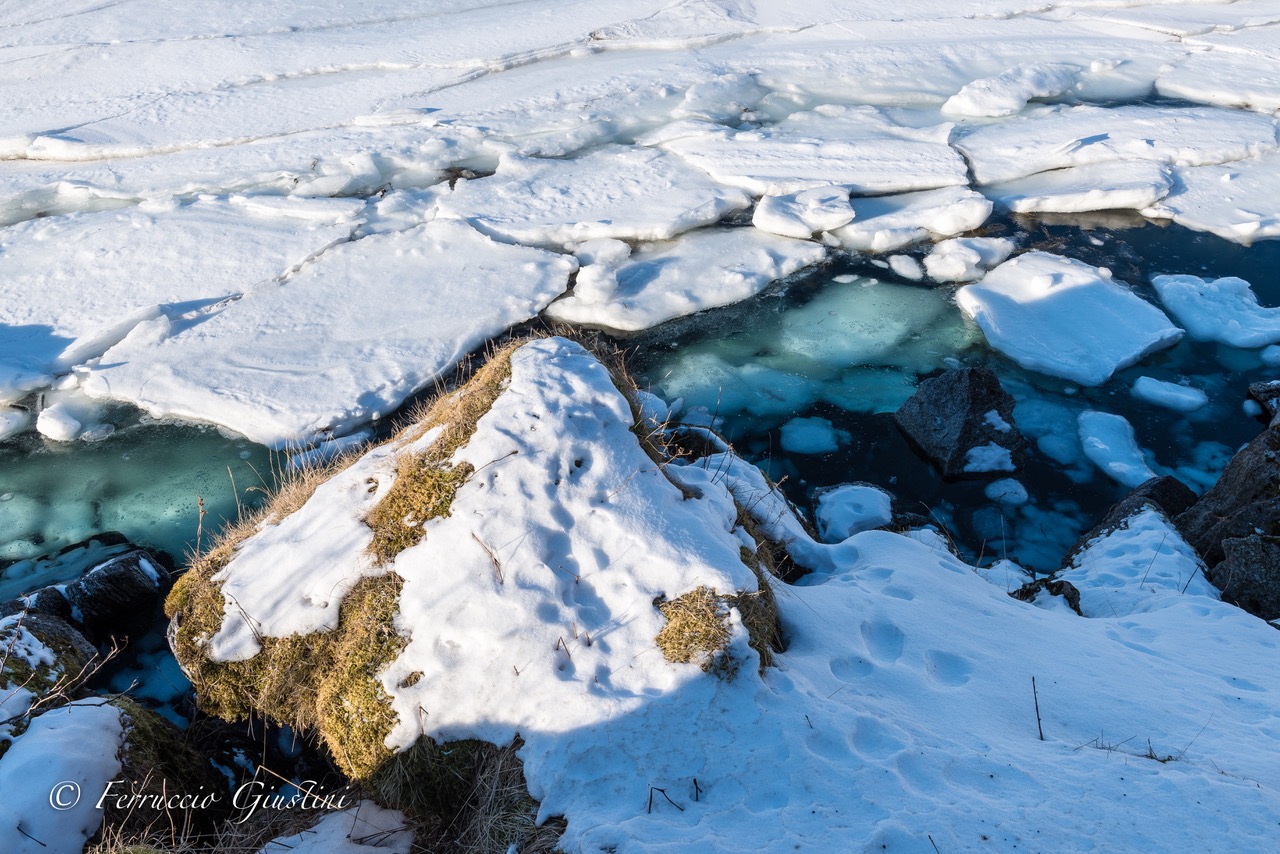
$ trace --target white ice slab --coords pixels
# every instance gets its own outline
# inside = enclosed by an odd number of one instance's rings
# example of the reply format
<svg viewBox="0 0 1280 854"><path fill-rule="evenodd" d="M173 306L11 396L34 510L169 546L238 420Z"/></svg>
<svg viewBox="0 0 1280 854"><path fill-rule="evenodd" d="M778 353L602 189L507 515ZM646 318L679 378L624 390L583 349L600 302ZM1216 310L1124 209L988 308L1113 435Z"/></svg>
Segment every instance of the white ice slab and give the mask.
<svg viewBox="0 0 1280 854"><path fill-rule="evenodd" d="M1171 168L1159 163L1141 160L1122 160L1057 169L983 187L983 193L1004 207L1017 213L1046 212L1071 213L1118 209L1142 209L1155 204L1168 194L1173 185Z"/></svg>
<svg viewBox="0 0 1280 854"><path fill-rule="evenodd" d="M1268 113L1280 110L1280 62L1272 55L1256 55L1218 50L1194 53L1157 79L1156 89L1160 95L1228 107L1236 107Z"/></svg>
<svg viewBox="0 0 1280 854"><path fill-rule="evenodd" d="M795 193L777 196L765 196L758 202L753 214L752 224L757 228L770 233L797 238L809 238L820 232L837 228L850 222L855 216L850 200L849 187L819 187Z"/></svg>
<svg viewBox="0 0 1280 854"><path fill-rule="evenodd" d="M1149 216L1168 218L1188 228L1212 233L1229 240L1246 244L1257 240L1280 236L1280 153L1217 165L1174 168L1178 186L1169 195L1143 213Z"/></svg>
<svg viewBox="0 0 1280 854"><path fill-rule="evenodd" d="M1021 255L992 270L981 282L962 288L957 294L957 304L982 328L990 345L1029 369L1061 377L1086 385L1101 385L1117 370L1178 341L1183 333L1159 310L1114 281L1106 268L1096 268L1079 261L1036 251Z"/></svg>
<svg viewBox="0 0 1280 854"><path fill-rule="evenodd" d="M937 190L855 199L851 200L856 214L853 222L829 232L831 238L844 248L862 251L889 252L930 236L946 237L975 229L984 223L992 210L991 201L964 186Z"/></svg>
<svg viewBox="0 0 1280 854"><path fill-rule="evenodd" d="M976 180L982 184L1008 181L1053 169L1124 160L1146 160L1169 164L1201 165L1241 159L1277 149L1276 124L1270 117L1236 110L1202 107L1130 106L1114 107L1076 106L1040 108L1002 122L990 124L956 135L955 145L966 154Z"/></svg>
<svg viewBox="0 0 1280 854"><path fill-rule="evenodd" d="M275 279L320 250L347 238L357 226L364 203L355 201L232 198L180 204L165 202L118 211L37 219L0 231L0 399L13 392L46 384L51 376L101 354L144 320L182 315Z"/></svg>
<svg viewBox="0 0 1280 854"><path fill-rule="evenodd" d="M924 267L930 278L942 282L967 282L981 278L987 270L1005 261L1016 247L1015 241L1008 238L955 238L938 242L924 260Z"/></svg>
<svg viewBox="0 0 1280 854"><path fill-rule="evenodd" d="M997 75L981 79L968 84L944 103L941 109L944 114L959 117L1002 117L1016 115L1032 99L1057 97L1072 91L1077 85L1082 67L1067 63L1030 63L1018 65Z"/></svg>
<svg viewBox="0 0 1280 854"><path fill-rule="evenodd" d="M1198 410L1208 403L1208 397L1203 390L1186 385L1159 380L1146 376L1136 379L1131 388L1133 396L1146 402L1180 412L1190 412Z"/></svg>
<svg viewBox="0 0 1280 854"><path fill-rule="evenodd" d="M772 282L823 259L827 250L820 244L768 234L753 228L699 230L685 235L673 244L659 244L639 250L628 260L610 269L617 282L613 293L604 293L593 284L591 293L575 293L550 305L547 316L570 322L631 332L653 326L670 319L743 300L763 290ZM595 283L594 264L579 270L579 282L585 274L589 283Z"/></svg>
<svg viewBox="0 0 1280 854"><path fill-rule="evenodd" d="M663 142L663 147L703 170L718 182L758 194L782 195L835 184L848 186L856 193L901 192L967 184L967 173L961 157L948 145L949 124L917 129L894 124L875 108L825 105L808 112L796 113L776 125L756 130L733 131L725 128Z"/></svg>
<svg viewBox="0 0 1280 854"><path fill-rule="evenodd" d="M269 446L306 442L328 433L340 434L390 411L488 337L536 314L564 289L575 261L543 251L497 243L460 222L436 220L412 231L372 236L332 249L282 285L260 289L218 311L187 324L136 330L86 373L84 389L96 397L128 400L156 415L171 415L219 423Z"/></svg>
<svg viewBox="0 0 1280 854"><path fill-rule="evenodd" d="M800 417L789 420L780 426L780 440L783 450L795 454L816 455L833 453L843 444L847 444L850 439L850 433L835 428L830 420L822 417Z"/></svg>
<svg viewBox="0 0 1280 854"><path fill-rule="evenodd" d="M535 245L566 245L592 239L664 240L696 227L713 223L727 213L747 207L751 201L745 191L718 186L698 170L657 149L611 146L572 160L505 157L494 176L458 183L453 192L440 201L440 216L465 219L484 233L502 240Z"/></svg>
<svg viewBox="0 0 1280 854"><path fill-rule="evenodd" d="M1152 282L1164 305L1193 338L1218 342L1241 348L1254 348L1280 343L1280 309L1260 306L1256 295L1247 281L1236 277L1225 277L1215 280L1180 274L1153 276Z"/></svg>
<svg viewBox="0 0 1280 854"><path fill-rule="evenodd" d="M1157 475L1147 463L1141 448L1138 444L1132 425L1123 417L1115 414L1086 409L1078 415L1078 428L1085 455L1109 477L1127 487L1133 488Z"/></svg>

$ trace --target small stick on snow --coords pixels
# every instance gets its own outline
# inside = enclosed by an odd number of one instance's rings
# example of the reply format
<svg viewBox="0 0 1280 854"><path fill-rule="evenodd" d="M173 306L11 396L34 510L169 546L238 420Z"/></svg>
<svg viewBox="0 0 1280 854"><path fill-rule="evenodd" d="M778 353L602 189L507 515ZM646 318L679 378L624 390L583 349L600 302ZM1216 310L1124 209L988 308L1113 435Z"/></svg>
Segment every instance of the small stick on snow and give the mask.
<svg viewBox="0 0 1280 854"><path fill-rule="evenodd" d="M500 585L504 585L504 579L501 567L500 562L493 549L484 542L472 531L471 536L481 547L489 557L494 567L496 575Z"/></svg>
<svg viewBox="0 0 1280 854"><path fill-rule="evenodd" d="M931 835L927 834L927 838L928 838L932 846L937 854L940 854L940 850L937 845L935 841L933 840Z"/></svg>
<svg viewBox="0 0 1280 854"><path fill-rule="evenodd" d="M1035 678L1033 674L1032 678L1033 696L1037 721L1037 725L1039 733L1039 738L1042 742L1045 740L1042 727L1040 712L1038 704L1038 694L1036 689Z"/></svg>
<svg viewBox="0 0 1280 854"><path fill-rule="evenodd" d="M700 787L696 778L697 777L693 778L694 792L694 798L695 802L700 801Z"/></svg>

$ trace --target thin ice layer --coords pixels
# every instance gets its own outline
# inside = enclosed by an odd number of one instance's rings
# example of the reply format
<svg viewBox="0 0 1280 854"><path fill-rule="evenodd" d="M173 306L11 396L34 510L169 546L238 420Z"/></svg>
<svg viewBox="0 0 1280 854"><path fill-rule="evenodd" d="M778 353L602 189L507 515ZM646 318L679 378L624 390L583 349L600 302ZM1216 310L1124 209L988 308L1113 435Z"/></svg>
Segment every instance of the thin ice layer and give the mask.
<svg viewBox="0 0 1280 854"><path fill-rule="evenodd" d="M1048 212L1071 213L1118 209L1142 209L1154 205L1167 195L1173 186L1173 174L1170 168L1162 164L1143 160L1122 160L1057 169L983 187L983 193L1002 206L1017 213Z"/></svg>
<svg viewBox="0 0 1280 854"><path fill-rule="evenodd" d="M1186 329L1191 336L1199 340L1214 341L1242 348L1262 347L1280 342L1280 308L1260 306L1250 283L1237 277L1225 277L1214 280L1185 274L1152 276L1152 283L1165 307Z"/></svg>
<svg viewBox="0 0 1280 854"><path fill-rule="evenodd" d="M1128 106L1106 108L1087 106L1047 107L957 135L954 144L966 155L976 180L982 184L1002 182L1053 169L1125 160L1145 160L1168 164L1202 165L1236 160L1276 150L1276 123L1272 118L1258 114L1208 107Z"/></svg>
<svg viewBox="0 0 1280 854"><path fill-rule="evenodd" d="M390 411L486 339L538 313L565 288L574 260L540 250L497 243L460 222L437 220L409 231L375 235L336 247L280 286L260 289L191 324L172 324L163 318L140 326L86 373L82 387L94 397L128 400L156 415L173 415L221 424L263 444L278 446L344 432Z"/></svg>
<svg viewBox="0 0 1280 854"><path fill-rule="evenodd" d="M852 199L855 221L829 232L832 239L845 249L864 251L888 252L932 236L945 237L976 229L985 222L993 207L991 202L966 186L903 194Z"/></svg>
<svg viewBox="0 0 1280 854"><path fill-rule="evenodd" d="M720 183L744 189L756 195L782 195L835 184L848 186L855 193L901 192L967 184L967 173L962 158L947 143L950 124L918 129L895 124L876 108L823 105L812 111L795 113L772 127L737 131L710 125L704 133L680 137L663 143L663 147L703 170Z"/></svg>
<svg viewBox="0 0 1280 854"><path fill-rule="evenodd" d="M483 232L501 240L536 245L566 245L591 239L664 240L695 227L713 223L727 213L747 207L751 201L745 192L716 185L700 172L658 149L609 146L572 160L504 157L495 176L460 183L440 203L440 216L465 219Z"/></svg>
<svg viewBox="0 0 1280 854"><path fill-rule="evenodd" d="M249 199L237 197L180 204L171 200L125 210L43 218L0 230L0 398L46 383L50 376L100 355L143 321L182 316L269 282L328 247L349 237L360 221L363 202L330 200Z"/></svg>
<svg viewBox="0 0 1280 854"><path fill-rule="evenodd" d="M1150 353L1175 344L1184 334L1159 310L1113 280L1109 271L1076 260L1037 251L1016 257L989 272L981 282L963 287L956 295L957 303L982 329L990 345L1028 369L1068 379L1086 385L1102 385L1116 370L1134 363Z"/></svg>
<svg viewBox="0 0 1280 854"><path fill-rule="evenodd" d="M681 237L674 245L660 244L641 250L613 270L616 284L611 294L595 287L590 294L575 293L550 305L547 316L569 322L624 331L638 331L670 319L743 300L763 290L772 282L823 259L827 251L820 244L771 235L752 228L700 230ZM580 279L590 269L589 265L579 272Z"/></svg>

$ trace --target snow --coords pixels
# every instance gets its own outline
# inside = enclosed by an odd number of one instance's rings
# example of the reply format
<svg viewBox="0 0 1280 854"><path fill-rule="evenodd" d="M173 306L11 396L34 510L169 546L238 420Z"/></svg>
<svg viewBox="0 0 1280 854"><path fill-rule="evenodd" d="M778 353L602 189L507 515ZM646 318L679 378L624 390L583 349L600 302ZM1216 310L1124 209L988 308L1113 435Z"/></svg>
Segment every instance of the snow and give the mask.
<svg viewBox="0 0 1280 854"><path fill-rule="evenodd" d="M1212 164L1260 155L1277 149L1276 124L1271 117L1234 110L1205 107L1136 106L1102 107L1085 105L1037 108L1003 122L985 125L956 136L955 146L964 153L979 184L1008 181L1053 169L1126 160L1147 160L1159 163L1195 165Z"/></svg>
<svg viewBox="0 0 1280 854"><path fill-rule="evenodd" d="M1260 306L1250 284L1245 280L1235 277L1204 279L1191 275L1154 275L1152 282L1163 304L1194 339L1218 342L1241 348L1255 348L1280 343L1280 309Z"/></svg>
<svg viewBox="0 0 1280 854"><path fill-rule="evenodd" d="M953 238L937 242L923 261L924 267L931 279L941 282L968 282L981 278L987 270L1004 262L1017 246L1010 238Z"/></svg>
<svg viewBox="0 0 1280 854"><path fill-rule="evenodd" d="M854 217L847 187L817 187L789 194L766 196L758 202L753 213L752 223L758 229L775 234L798 238L809 238L817 233L837 228L850 222Z"/></svg>
<svg viewBox="0 0 1280 854"><path fill-rule="evenodd" d="M995 472L1012 471L1016 470L1009 450L991 441L985 445L972 447L966 454L964 472L977 474Z"/></svg>
<svg viewBox="0 0 1280 854"><path fill-rule="evenodd" d="M35 718L0 759L0 787L6 794L0 806L0 843L6 852L25 854L54 851L79 852L101 824L103 813L95 807L107 784L122 771L118 756L123 740L123 727L119 710L101 698L89 698L52 709Z"/></svg>
<svg viewBox="0 0 1280 854"><path fill-rule="evenodd" d="M1192 412L1202 408L1208 403L1208 396L1202 390L1182 384L1159 380L1146 376L1141 376L1135 380L1131 388L1133 396L1152 404L1180 412Z"/></svg>
<svg viewBox="0 0 1280 854"><path fill-rule="evenodd" d="M1078 415L1078 425L1080 437L1085 455L1108 476L1125 486L1134 488L1157 475L1147 463L1142 450L1138 444L1132 425L1120 415L1092 410L1085 410Z"/></svg>
<svg viewBox="0 0 1280 854"><path fill-rule="evenodd" d="M1016 115L1032 99L1057 97L1072 91L1082 69L1078 66L1062 63L1034 63L1018 65L995 76L974 81L968 84L943 104L941 110L945 115L961 117L1002 117Z"/></svg>
<svg viewBox="0 0 1280 854"><path fill-rule="evenodd" d="M1203 565L1193 549L1184 541L1176 529L1160 511L1148 506L1124 520L1118 528L1094 540L1075 555L1071 565L1057 577L1073 584L1080 592L1080 608L1085 617L1124 617L1153 611L1179 602L1181 596L1213 600L1220 599L1219 591L1205 578Z"/></svg>
<svg viewBox="0 0 1280 854"><path fill-rule="evenodd" d="M1051 212L1074 213L1116 209L1130 209L1141 210L1152 207L1169 194L1174 185L1173 171L1163 164L1146 160L1118 160L1056 169L1007 181L988 184L982 188L984 194L1002 206L1016 213Z"/></svg>
<svg viewBox="0 0 1280 854"><path fill-rule="evenodd" d="M509 326L534 316L565 288L573 260L537 249L499 244L458 221L436 220L409 231L374 235L343 244L325 253L281 284L258 289L187 324L140 326L84 372L83 389L94 397L129 401L157 416L176 416L223 424L262 444L277 447L345 433L396 408L404 399L451 368L464 354ZM375 287L379 298L351 300L350 294L372 292Z"/></svg>
<svg viewBox="0 0 1280 854"><path fill-rule="evenodd" d="M983 330L989 344L1024 367L1087 385L1101 385L1117 370L1134 363L1153 352L1175 344L1183 334L1162 312L1113 280L1109 271L1072 259L1037 251L1013 258L991 271L980 283L965 286L956 295L958 305Z"/></svg>
<svg viewBox="0 0 1280 854"><path fill-rule="evenodd" d="M854 534L888 525L893 521L892 496L880 488L862 484L844 484L818 492L816 498L815 518L821 540L827 543L839 542Z"/></svg>
<svg viewBox="0 0 1280 854"><path fill-rule="evenodd" d="M754 195L782 195L840 184L859 194L928 189L967 184L967 174L963 160L948 143L950 125L916 128L896 124L875 107L824 105L810 111L794 113L772 127L735 131L709 124L703 133L682 136L661 142L661 146L703 170L717 182L746 190Z"/></svg>
<svg viewBox="0 0 1280 854"><path fill-rule="evenodd" d="M592 239L665 240L696 227L713 223L729 212L748 207L749 199L743 191L720 187L670 155L651 148L609 146L571 160L528 158L512 155L503 158L494 176L460 183L439 201L439 216L464 219L484 233L505 241L543 246L563 246Z"/></svg>
<svg viewBox="0 0 1280 854"><path fill-rule="evenodd" d="M296 854L367 854L374 851L392 854L408 854L413 848L413 832L407 829L409 822L402 812L381 808L371 801L365 800L350 808L326 814L314 826L293 836L272 840L260 850L259 854L282 854L287 851Z"/></svg>
<svg viewBox="0 0 1280 854"><path fill-rule="evenodd" d="M596 262L606 269L596 272L594 263L580 269L574 293L550 305L546 316L568 322L623 331L638 331L674 318L739 301L758 293L773 282L825 258L826 248L816 243L777 236L749 228L730 229L706 229L693 232L674 244L656 244L639 248L628 261L614 261L612 257ZM609 276L615 281L612 287L606 282ZM582 288L584 274L589 287Z"/></svg>
<svg viewBox="0 0 1280 854"><path fill-rule="evenodd" d="M934 235L944 237L977 229L985 222L992 209L992 204L980 194L963 187L853 199L852 203L855 213L854 221L828 233L843 248L862 251L889 252Z"/></svg>
<svg viewBox="0 0 1280 854"><path fill-rule="evenodd" d="M1188 228L1212 233L1229 240L1246 244L1258 240L1280 236L1280 155L1272 153L1253 158L1234 161L1220 165L1173 167L1177 185L1164 199L1142 212L1149 216L1169 219Z"/></svg>

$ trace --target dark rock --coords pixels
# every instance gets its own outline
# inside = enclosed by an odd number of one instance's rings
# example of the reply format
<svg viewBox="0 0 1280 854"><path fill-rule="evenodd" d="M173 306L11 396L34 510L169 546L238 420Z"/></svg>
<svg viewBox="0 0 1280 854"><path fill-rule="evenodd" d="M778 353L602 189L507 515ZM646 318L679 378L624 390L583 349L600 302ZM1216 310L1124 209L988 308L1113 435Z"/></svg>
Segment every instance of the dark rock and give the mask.
<svg viewBox="0 0 1280 854"><path fill-rule="evenodd" d="M950 371L921 383L915 394L895 413L894 418L907 437L949 478L1004 475L1008 472L969 471L971 452L992 444L1007 451L1014 469L1020 468L1025 439L1013 424L1013 399L1001 386L995 374L987 368L965 368Z"/></svg>
<svg viewBox="0 0 1280 854"><path fill-rule="evenodd" d="M145 551L139 549L117 557L95 567L79 579L62 588L72 610L72 619L92 640L101 641L113 636L126 636L139 629L145 630L153 620L155 607L170 583L170 575L160 562Z"/></svg>
<svg viewBox="0 0 1280 854"><path fill-rule="evenodd" d="M1078 589L1069 581L1055 579L1050 577L1046 577L1028 583L1008 594L1012 597L1028 603L1033 602L1041 591L1045 591L1051 595L1062 596L1070 608L1075 612L1083 616L1080 607L1080 594Z"/></svg>
<svg viewBox="0 0 1280 854"><path fill-rule="evenodd" d="M1248 397L1260 405L1263 410L1262 419L1269 423L1274 422L1280 412L1280 381L1265 381L1251 384L1248 389Z"/></svg>
<svg viewBox="0 0 1280 854"><path fill-rule="evenodd" d="M1192 506L1197 500L1195 493L1178 479L1171 476L1150 478L1134 489L1123 499L1111 508L1103 520L1077 540L1064 556L1062 565L1064 569L1073 565L1077 556L1088 544L1118 529L1126 520L1146 507L1153 507L1161 511L1168 519L1172 519Z"/></svg>
<svg viewBox="0 0 1280 854"><path fill-rule="evenodd" d="M1176 517L1174 521L1188 543L1196 549L1209 567L1213 567L1224 559L1222 541L1230 538L1245 537L1255 533L1280 534L1280 426L1272 426L1263 431L1231 460L1216 484L1190 508Z"/></svg>
<svg viewBox="0 0 1280 854"><path fill-rule="evenodd" d="M1222 592L1222 598L1266 620L1280 619L1280 538L1252 534L1245 537L1225 539L1221 544L1225 557L1211 570L1210 579Z"/></svg>
<svg viewBox="0 0 1280 854"><path fill-rule="evenodd" d="M63 594L54 586L37 589L34 593L0 603L0 617L24 612L49 616L62 620L71 620L71 607Z"/></svg>

